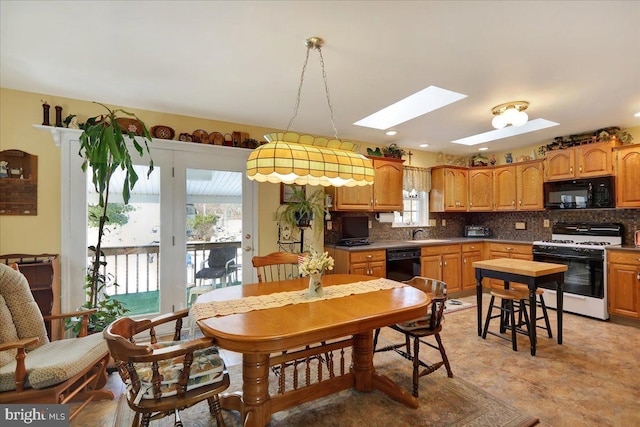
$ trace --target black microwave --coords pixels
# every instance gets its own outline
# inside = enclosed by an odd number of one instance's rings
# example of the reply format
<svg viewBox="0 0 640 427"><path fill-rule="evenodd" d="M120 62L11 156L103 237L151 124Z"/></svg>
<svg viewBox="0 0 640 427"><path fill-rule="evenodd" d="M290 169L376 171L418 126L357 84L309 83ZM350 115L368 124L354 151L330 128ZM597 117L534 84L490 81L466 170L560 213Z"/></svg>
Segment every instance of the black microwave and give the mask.
<svg viewBox="0 0 640 427"><path fill-rule="evenodd" d="M544 205L546 209L584 209L615 208L614 176L601 177L584 179L577 179L564 181L548 182L544 182Z"/></svg>

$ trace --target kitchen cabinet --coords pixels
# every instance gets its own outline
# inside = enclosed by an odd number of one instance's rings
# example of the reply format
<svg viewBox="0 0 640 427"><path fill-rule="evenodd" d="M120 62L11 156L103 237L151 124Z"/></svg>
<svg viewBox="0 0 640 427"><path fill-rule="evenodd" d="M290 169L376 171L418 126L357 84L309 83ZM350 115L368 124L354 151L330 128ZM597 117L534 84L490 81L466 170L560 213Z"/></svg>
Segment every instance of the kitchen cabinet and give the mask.
<svg viewBox="0 0 640 427"><path fill-rule="evenodd" d="M494 201L494 211L500 211L533 210L540 210L544 209L543 185L543 175L542 160L526 162L510 165L496 167L494 171L493 187Z"/></svg>
<svg viewBox="0 0 640 427"><path fill-rule="evenodd" d="M513 211L517 210L517 205L516 200L517 196L516 167L514 166L508 165L495 168L493 176L493 188L494 210L499 211Z"/></svg>
<svg viewBox="0 0 640 427"><path fill-rule="evenodd" d="M493 168L473 168L468 170L468 186L469 190L468 211L493 211Z"/></svg>
<svg viewBox="0 0 640 427"><path fill-rule="evenodd" d="M507 258L526 260L533 260L532 248L532 244L518 244L504 243L488 242L487 245L488 259ZM491 279L488 282L489 287L495 289L504 289L504 284L501 280Z"/></svg>
<svg viewBox="0 0 640 427"><path fill-rule="evenodd" d="M578 146L560 150L554 150L546 152L545 167L545 181L550 181L565 180L577 178L584 178L609 175L613 175L612 148L617 143L611 142L601 142Z"/></svg>
<svg viewBox="0 0 640 427"><path fill-rule="evenodd" d="M615 314L635 318L640 318L640 251L622 251L608 250L607 276L608 274L608 310L610 314Z"/></svg>
<svg viewBox="0 0 640 427"><path fill-rule="evenodd" d="M468 169L463 167L445 166L438 166L431 169L432 177L432 186L430 194L430 212L446 212L467 211L468 189Z"/></svg>
<svg viewBox="0 0 640 427"><path fill-rule="evenodd" d="M350 251L339 249L324 249L334 256L334 268L333 272L337 274L356 274L386 278L386 250L358 251Z"/></svg>
<svg viewBox="0 0 640 427"><path fill-rule="evenodd" d="M543 171L543 160L537 160L518 164L516 166L516 184L517 210L522 210L531 211L544 209L543 180L544 182Z"/></svg>
<svg viewBox="0 0 640 427"><path fill-rule="evenodd" d="M374 172L374 185L350 187L330 187L327 192L333 196L333 200L334 210L341 211L367 211L380 212L403 211L403 205L402 189L403 181L403 160L392 158L382 158L370 157L373 164Z"/></svg>
<svg viewBox="0 0 640 427"><path fill-rule="evenodd" d="M472 290L476 288L475 269L473 266L473 262L479 261L483 260L484 244L482 241L477 243L465 243L461 245L461 249L462 263L461 267L462 269L461 274L462 278L461 283L462 290Z"/></svg>
<svg viewBox="0 0 640 427"><path fill-rule="evenodd" d="M462 290L461 281L461 259L460 244L453 245L431 246L421 248L421 276L441 280L447 283L447 289L449 293Z"/></svg>
<svg viewBox="0 0 640 427"><path fill-rule="evenodd" d="M615 165L616 208L640 208L640 144L622 146L614 149Z"/></svg>

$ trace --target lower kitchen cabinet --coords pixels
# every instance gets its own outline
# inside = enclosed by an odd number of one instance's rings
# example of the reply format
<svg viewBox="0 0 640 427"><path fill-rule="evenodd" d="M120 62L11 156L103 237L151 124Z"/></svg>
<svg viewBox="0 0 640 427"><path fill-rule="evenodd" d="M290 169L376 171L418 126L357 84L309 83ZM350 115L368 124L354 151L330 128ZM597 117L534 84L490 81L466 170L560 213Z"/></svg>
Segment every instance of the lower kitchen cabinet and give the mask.
<svg viewBox="0 0 640 427"><path fill-rule="evenodd" d="M533 260L532 248L532 244L511 244L491 242L487 243L488 259L507 258L526 260ZM501 280L491 279L487 282L490 288L499 289L504 289L504 284Z"/></svg>
<svg viewBox="0 0 640 427"><path fill-rule="evenodd" d="M462 264L461 269L462 279L461 284L462 290L472 290L476 288L475 269L473 266L473 262L479 261L483 260L484 244L485 243L480 242L476 243L465 243L461 245L462 259Z"/></svg>
<svg viewBox="0 0 640 427"><path fill-rule="evenodd" d="M329 249L325 248L334 258L334 268L333 272L337 274L356 274L386 278L386 250L360 251L356 252L338 249Z"/></svg>
<svg viewBox="0 0 640 427"><path fill-rule="evenodd" d="M453 245L431 246L421 248L421 276L441 280L447 283L447 291L450 293L462 290L461 281L461 259L460 244Z"/></svg>
<svg viewBox="0 0 640 427"><path fill-rule="evenodd" d="M620 315L635 318L640 318L640 251L635 252L631 251L622 251L608 250L608 257L607 271L608 279L608 310L610 314Z"/></svg>

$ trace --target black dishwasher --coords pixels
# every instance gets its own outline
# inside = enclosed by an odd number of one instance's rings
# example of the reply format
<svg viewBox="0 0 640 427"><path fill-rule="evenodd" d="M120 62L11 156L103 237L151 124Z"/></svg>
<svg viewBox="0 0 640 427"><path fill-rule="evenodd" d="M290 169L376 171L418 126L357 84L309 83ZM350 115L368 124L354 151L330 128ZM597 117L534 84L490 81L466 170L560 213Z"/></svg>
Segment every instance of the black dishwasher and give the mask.
<svg viewBox="0 0 640 427"><path fill-rule="evenodd" d="M386 250L386 277L391 280L402 281L410 280L412 277L420 275L420 248L395 248Z"/></svg>

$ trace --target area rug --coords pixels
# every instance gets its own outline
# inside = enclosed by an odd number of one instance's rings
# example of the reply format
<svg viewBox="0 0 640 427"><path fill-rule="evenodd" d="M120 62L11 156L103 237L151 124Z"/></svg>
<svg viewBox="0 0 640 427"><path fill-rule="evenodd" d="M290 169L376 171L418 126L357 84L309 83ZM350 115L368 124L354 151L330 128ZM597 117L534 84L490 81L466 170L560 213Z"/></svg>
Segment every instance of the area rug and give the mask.
<svg viewBox="0 0 640 427"><path fill-rule="evenodd" d="M448 299L445 303L444 313L447 314L458 311L474 307L476 307L476 303L470 303L455 299Z"/></svg>
<svg viewBox="0 0 640 427"><path fill-rule="evenodd" d="M345 426L425 426L522 427L536 425L539 420L520 411L458 377L448 378L444 368L419 380L420 405L418 409L412 409L392 400L380 392L363 393L347 390L273 414L270 426ZM376 354L374 361L377 372L386 375L406 390L411 390L411 363L392 352ZM210 416L206 401L180 412L184 426L200 427L215 425L215 419ZM134 414L128 407L123 394L119 402L114 427L131 426ZM229 391L240 390L241 368L239 364L229 368L231 383ZM242 425L238 412L223 411L225 422L229 427ZM151 427L170 427L174 421L172 415L151 423ZM274 389L277 378L272 374L269 380Z"/></svg>

